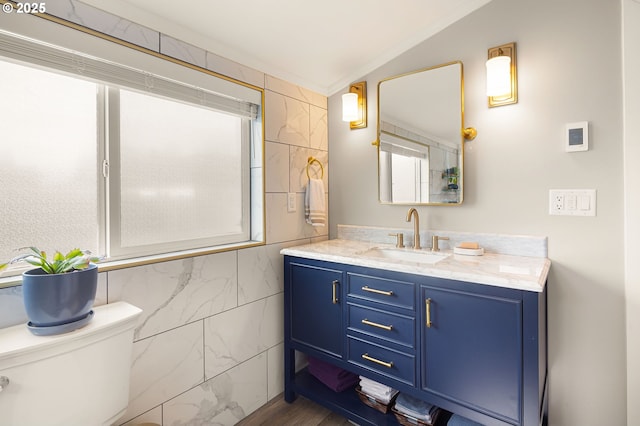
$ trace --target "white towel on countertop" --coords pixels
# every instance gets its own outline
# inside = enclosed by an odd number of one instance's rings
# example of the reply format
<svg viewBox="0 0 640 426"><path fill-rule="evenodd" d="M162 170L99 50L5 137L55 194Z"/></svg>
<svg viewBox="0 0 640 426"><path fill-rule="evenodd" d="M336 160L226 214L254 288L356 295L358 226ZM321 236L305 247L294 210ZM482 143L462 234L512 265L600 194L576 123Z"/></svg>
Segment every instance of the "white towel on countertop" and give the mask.
<svg viewBox="0 0 640 426"><path fill-rule="evenodd" d="M324 182L320 179L310 179L305 191L305 219L307 223L313 226L325 226L326 220L325 195L324 190Z"/></svg>

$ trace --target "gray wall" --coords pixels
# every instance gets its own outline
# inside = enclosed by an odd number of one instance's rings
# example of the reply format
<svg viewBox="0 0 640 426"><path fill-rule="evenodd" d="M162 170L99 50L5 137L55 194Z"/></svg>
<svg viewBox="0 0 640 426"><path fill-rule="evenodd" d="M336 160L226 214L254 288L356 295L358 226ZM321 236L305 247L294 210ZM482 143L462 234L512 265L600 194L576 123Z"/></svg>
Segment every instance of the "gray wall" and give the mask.
<svg viewBox="0 0 640 426"><path fill-rule="evenodd" d="M369 144L376 139L376 94L378 81L392 75L453 60L463 60L465 83L465 122L478 129L478 138L465 144L465 201L461 207L419 207L422 227L430 229L540 235L548 236L552 267L548 283L550 417L551 425L625 425L626 417L625 289L623 255L623 149L621 35L621 1L603 0L543 0L535 1L495 0L363 78L368 81L369 128L351 131L339 118L341 92L329 97L330 209L332 238L337 224L403 226L407 207L379 205L377 194L376 150ZM485 76L484 65L488 48L513 41L518 45L519 104L489 109L484 91ZM592 188L597 190L597 217L548 216L548 190L554 188ZM563 131L565 123L587 120L590 124L590 151L567 154L563 149Z"/></svg>
<svg viewBox="0 0 640 426"><path fill-rule="evenodd" d="M640 254L640 190L640 167L640 136L635 128L640 112L640 25L640 0L623 0L624 89L625 109L625 198L625 265L627 332L627 409L629 425L640 424L640 387L640 321Z"/></svg>

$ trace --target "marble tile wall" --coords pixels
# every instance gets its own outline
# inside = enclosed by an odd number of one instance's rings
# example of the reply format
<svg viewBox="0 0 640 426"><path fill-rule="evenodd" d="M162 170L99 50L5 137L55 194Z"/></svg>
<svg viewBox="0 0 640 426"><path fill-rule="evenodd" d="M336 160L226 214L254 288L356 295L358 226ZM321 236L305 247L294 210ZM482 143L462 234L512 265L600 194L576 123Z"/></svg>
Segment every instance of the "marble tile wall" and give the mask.
<svg viewBox="0 0 640 426"><path fill-rule="evenodd" d="M165 425L200 424L232 425L283 391L283 262L279 251L284 247L327 239L328 228L311 227L304 220L304 188L307 181L306 169L307 157L313 156L323 163L326 192L329 177L326 97L225 59L219 56L74 0L47 0L47 10L51 14L129 42L264 88L265 92L265 173L266 245L193 258L100 273L97 304L126 301L145 310L135 331L129 409L117 424L132 425L149 422ZM0 289L0 328L26 322L20 286ZM287 193L296 194L296 212L287 212ZM311 177L320 176L317 166L310 169Z"/></svg>

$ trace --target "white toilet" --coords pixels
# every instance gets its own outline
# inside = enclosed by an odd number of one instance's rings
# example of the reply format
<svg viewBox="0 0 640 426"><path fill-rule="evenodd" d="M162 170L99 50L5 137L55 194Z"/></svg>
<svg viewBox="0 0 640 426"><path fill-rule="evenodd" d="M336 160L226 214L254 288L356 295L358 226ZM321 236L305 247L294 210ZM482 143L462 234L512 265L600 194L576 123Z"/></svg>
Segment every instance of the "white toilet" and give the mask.
<svg viewBox="0 0 640 426"><path fill-rule="evenodd" d="M90 426L111 425L126 411L129 395L129 382L134 330L137 318L142 310L123 301L94 308L94 318L88 325L72 332L54 336L34 336L24 324L0 330L0 425L11 426Z"/></svg>

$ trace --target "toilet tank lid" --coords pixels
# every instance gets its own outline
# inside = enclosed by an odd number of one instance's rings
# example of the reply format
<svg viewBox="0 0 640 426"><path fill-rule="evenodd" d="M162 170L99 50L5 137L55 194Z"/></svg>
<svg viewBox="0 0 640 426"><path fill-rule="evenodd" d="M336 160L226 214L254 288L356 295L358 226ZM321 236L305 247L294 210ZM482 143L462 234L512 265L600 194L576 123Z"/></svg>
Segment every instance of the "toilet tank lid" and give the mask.
<svg viewBox="0 0 640 426"><path fill-rule="evenodd" d="M35 336L28 329L26 324L0 329L0 366L3 358L11 358L15 356L23 356L32 352L53 349L58 346L62 347L71 344L89 344L95 341L126 330L135 327L138 316L142 313L142 309L125 302L117 302L93 308L94 318L84 327L68 333L51 336Z"/></svg>

